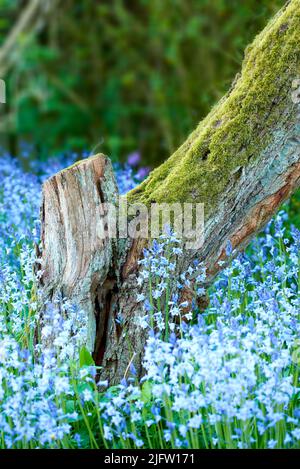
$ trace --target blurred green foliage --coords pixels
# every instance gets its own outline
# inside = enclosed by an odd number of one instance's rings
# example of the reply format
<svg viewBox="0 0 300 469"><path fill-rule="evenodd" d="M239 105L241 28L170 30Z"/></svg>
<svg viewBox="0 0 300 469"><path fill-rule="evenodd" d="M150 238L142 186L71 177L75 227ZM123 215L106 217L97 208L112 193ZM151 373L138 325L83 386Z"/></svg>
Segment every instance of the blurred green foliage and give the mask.
<svg viewBox="0 0 300 469"><path fill-rule="evenodd" d="M33 141L40 153L69 150L103 151L115 159L123 160L129 152L140 150L143 163L154 166L173 152L211 107L226 91L241 65L244 48L265 25L270 17L284 4L283 0L105 0L63 0L38 37L30 35L22 37L14 57L14 66L7 78L9 103L1 124L2 135L10 135L9 144L14 147L22 140ZM0 43L27 2L0 0L1 19Z"/></svg>

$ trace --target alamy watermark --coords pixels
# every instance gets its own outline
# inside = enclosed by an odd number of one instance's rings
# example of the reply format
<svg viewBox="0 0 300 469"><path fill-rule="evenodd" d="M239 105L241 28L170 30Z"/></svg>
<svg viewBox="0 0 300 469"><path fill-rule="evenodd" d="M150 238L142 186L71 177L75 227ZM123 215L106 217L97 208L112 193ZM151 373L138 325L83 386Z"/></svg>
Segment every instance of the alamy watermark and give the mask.
<svg viewBox="0 0 300 469"><path fill-rule="evenodd" d="M204 242L204 203L153 203L148 206L142 203L128 203L126 196L120 198L117 204L111 203L102 203L101 206L102 215L97 225L97 236L102 239L108 238L155 239L165 232L173 231L177 238L183 241L186 249L197 249L201 248Z"/></svg>

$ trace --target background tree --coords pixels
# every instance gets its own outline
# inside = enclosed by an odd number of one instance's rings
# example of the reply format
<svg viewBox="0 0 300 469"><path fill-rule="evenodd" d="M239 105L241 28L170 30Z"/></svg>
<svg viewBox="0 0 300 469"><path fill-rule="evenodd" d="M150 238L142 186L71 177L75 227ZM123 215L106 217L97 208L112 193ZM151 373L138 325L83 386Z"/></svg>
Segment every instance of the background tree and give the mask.
<svg viewBox="0 0 300 469"><path fill-rule="evenodd" d="M283 202L300 185L299 99L291 99L297 87L300 68L300 0L290 0L246 49L242 69L228 92L191 134L183 145L164 163L151 173L144 182L128 194L129 202L150 204L154 202L200 202L205 204L205 221L204 244L200 250L185 251L178 264L184 270L195 258L204 263L210 281L220 268L220 262L225 260L227 241L237 250L244 248L252 237L266 222ZM97 235L104 216L102 202L113 202L118 197L110 161L100 154L59 173L45 182L42 214L43 230L42 235L43 251L41 284L43 292L43 304L63 296L84 310L89 317L90 329L88 345L94 352L96 363L103 365L103 372L112 382L120 380L133 358L140 374L145 337L136 325L136 318L141 312L137 297L139 264L146 241L102 239ZM121 316L121 324L116 321Z"/></svg>

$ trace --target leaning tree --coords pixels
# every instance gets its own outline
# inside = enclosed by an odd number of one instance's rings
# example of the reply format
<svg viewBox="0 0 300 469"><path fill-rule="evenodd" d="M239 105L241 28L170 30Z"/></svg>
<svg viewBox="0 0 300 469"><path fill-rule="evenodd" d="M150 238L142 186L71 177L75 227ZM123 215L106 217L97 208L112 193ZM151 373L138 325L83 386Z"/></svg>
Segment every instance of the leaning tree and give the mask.
<svg viewBox="0 0 300 469"><path fill-rule="evenodd" d="M290 0L246 49L241 72L236 77L229 91L170 158L151 173L147 179L127 195L128 202L145 204L181 202L204 203L205 217L204 244L200 249L185 251L179 263L181 270L196 258L205 264L209 282L220 269L220 263L225 257L226 241L230 240L234 249L241 250L271 217L283 201L300 185L299 92L300 62L300 0ZM103 239L99 234L105 213L103 202L116 202L117 189L110 160L102 155L96 155L58 173L45 182L43 189L42 220L42 263L40 280L43 304L63 296L86 312L89 322L87 345L93 353L97 364L102 365L103 374L112 383L122 378L134 354L134 361L140 373L145 336L137 327L135 319L142 309L136 298L139 264L147 239ZM120 314L122 318L121 325L115 320Z"/></svg>

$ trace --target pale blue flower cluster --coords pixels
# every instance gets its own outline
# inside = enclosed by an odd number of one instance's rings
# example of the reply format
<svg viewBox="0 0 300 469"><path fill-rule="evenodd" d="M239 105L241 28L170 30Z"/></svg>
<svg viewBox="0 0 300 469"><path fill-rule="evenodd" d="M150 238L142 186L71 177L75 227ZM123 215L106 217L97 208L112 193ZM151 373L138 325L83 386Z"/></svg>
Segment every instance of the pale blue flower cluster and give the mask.
<svg viewBox="0 0 300 469"><path fill-rule="evenodd" d="M86 316L83 311L78 311L64 299L54 304L48 304L42 317L39 318L34 270L36 260L35 245L39 240L39 209L41 198L41 183L55 172L72 163L78 155L72 155L38 163L30 158L29 150L25 149L18 161L4 152L1 154L0 175L0 448L63 447L71 447L79 445L80 437L72 432L72 424L78 420L78 413L75 409L76 391L76 384L89 382L90 371L77 370L80 347L86 342L87 331ZM125 191L133 187L134 183L130 168L119 172L120 191ZM89 390L84 387L81 398L84 402L88 400ZM24 167L28 168L31 172L25 172Z"/></svg>
<svg viewBox="0 0 300 469"><path fill-rule="evenodd" d="M73 393L68 375L68 370L66 366L58 367L56 358L50 350L45 349L40 357L33 362L32 354L27 349L21 349L17 341L9 335L1 334L0 349L0 447L5 448L27 448L39 446L44 447L59 447L62 439L70 433L71 427L70 422L77 419L77 413L66 412L61 404L62 399Z"/></svg>
<svg viewBox="0 0 300 469"><path fill-rule="evenodd" d="M15 262L0 261L1 274L0 281L0 442L0 448L61 447L63 439L71 432L71 423L79 418L77 412L65 409L65 401L74 394L70 371L73 359L78 357L80 345L86 340L85 316L63 301L57 305L50 305L42 319L38 316L33 267L36 258L30 242L21 237L15 238L8 249L12 251ZM47 343L50 334L53 339ZM13 234L17 234L17 228Z"/></svg>
<svg viewBox="0 0 300 469"><path fill-rule="evenodd" d="M142 326L152 328L146 347L144 364L145 374L141 388L133 383L123 384L117 397L111 396L102 406L107 438L112 441L119 437L125 440L131 438L136 446L142 446L141 439L148 445L149 434L155 432L158 445L175 447L238 448L266 448L299 447L300 426L299 387L299 363L293 359L296 345L300 335L299 311L300 303L299 289L300 285L299 269L300 261L300 232L292 227L292 237L285 236L284 220L286 216L285 212L280 212L274 221L267 226L265 233L254 242L248 254L239 254L218 277L210 294L211 302L209 307L188 324L181 320L180 331L175 329L166 341L164 333L168 319L170 330L174 330L172 312L181 316L180 290L186 285L190 286L189 276L201 283L204 279L204 271L193 275L199 266L194 267L180 277L176 277L176 262L173 255L180 252L180 243L175 239L162 239L154 244L150 251L145 252L140 284L149 283L151 291L147 299L140 295L147 315L140 319ZM127 421L134 422L135 431L129 435ZM227 251L230 256L235 254L229 243Z"/></svg>

